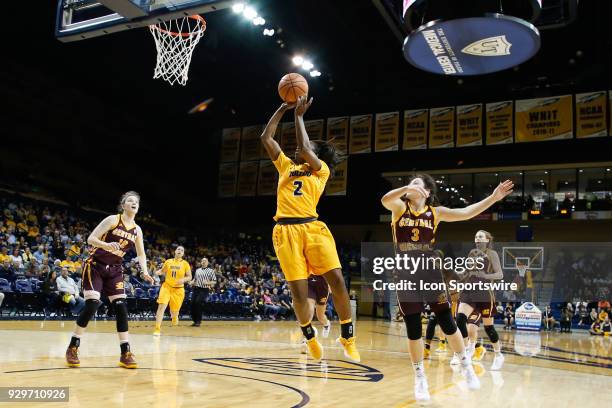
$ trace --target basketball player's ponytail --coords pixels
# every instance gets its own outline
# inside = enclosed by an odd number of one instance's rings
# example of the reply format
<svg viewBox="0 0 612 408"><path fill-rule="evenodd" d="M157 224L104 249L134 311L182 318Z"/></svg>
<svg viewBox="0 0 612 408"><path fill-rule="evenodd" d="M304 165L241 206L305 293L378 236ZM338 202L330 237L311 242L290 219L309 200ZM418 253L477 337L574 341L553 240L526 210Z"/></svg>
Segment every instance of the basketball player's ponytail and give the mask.
<svg viewBox="0 0 612 408"><path fill-rule="evenodd" d="M317 157L321 160L327 164L330 170L330 178L334 177L335 171L335 166L341 162L341 159L337 149L332 140L328 141L314 141L311 143L315 146L314 151Z"/></svg>
<svg viewBox="0 0 612 408"><path fill-rule="evenodd" d="M118 209L119 213L123 213L123 206L129 196L133 196L137 197L138 201L140 201L140 194L134 191L128 191L121 196L120 201L118 205Z"/></svg>
<svg viewBox="0 0 612 408"><path fill-rule="evenodd" d="M422 173L420 174L415 174L410 178L409 183L416 178L420 178L424 184L424 188L430 191L430 195L426 200L426 205L436 206L440 205L439 201L437 197L437 185L433 177L428 174Z"/></svg>

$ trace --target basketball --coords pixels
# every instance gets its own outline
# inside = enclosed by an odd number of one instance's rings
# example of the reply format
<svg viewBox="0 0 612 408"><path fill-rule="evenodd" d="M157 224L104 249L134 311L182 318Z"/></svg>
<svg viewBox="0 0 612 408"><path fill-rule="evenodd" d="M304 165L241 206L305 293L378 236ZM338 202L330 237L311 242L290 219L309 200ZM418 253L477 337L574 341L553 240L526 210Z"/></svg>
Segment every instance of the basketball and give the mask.
<svg viewBox="0 0 612 408"><path fill-rule="evenodd" d="M278 87L278 91L280 96L282 100L288 103L295 103L298 97L304 95L308 95L308 83L302 75L295 73L289 73L282 77L279 83Z"/></svg>

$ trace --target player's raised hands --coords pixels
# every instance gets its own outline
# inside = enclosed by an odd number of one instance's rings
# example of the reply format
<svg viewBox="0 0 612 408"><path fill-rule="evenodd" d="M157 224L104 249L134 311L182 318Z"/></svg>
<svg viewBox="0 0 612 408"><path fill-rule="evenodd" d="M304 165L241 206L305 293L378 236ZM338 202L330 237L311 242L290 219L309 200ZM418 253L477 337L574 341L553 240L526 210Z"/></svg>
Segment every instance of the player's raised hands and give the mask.
<svg viewBox="0 0 612 408"><path fill-rule="evenodd" d="M507 180L505 181L500 183L496 188L492 194L492 195L496 201L502 200L504 198L513 192L514 185L512 181L511 180Z"/></svg>
<svg viewBox="0 0 612 408"><path fill-rule="evenodd" d="M419 197L416 196L421 196L426 199L428 198L430 194L429 193L424 187L416 185L407 185L408 193L409 198L415 199Z"/></svg>
<svg viewBox="0 0 612 408"><path fill-rule="evenodd" d="M295 107L295 115L298 116L303 116L309 108L313 101L313 100L312 96L309 101L306 95L303 95L298 97Z"/></svg>
<svg viewBox="0 0 612 408"><path fill-rule="evenodd" d="M283 102L278 109L280 111L284 112L288 110L292 109L296 107L296 103L291 103Z"/></svg>

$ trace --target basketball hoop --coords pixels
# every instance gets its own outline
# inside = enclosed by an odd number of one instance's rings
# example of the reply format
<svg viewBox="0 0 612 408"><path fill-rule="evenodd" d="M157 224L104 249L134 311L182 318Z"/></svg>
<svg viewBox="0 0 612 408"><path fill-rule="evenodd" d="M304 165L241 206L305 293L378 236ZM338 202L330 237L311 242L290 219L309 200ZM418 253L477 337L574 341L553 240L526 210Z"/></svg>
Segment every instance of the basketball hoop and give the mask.
<svg viewBox="0 0 612 408"><path fill-rule="evenodd" d="M148 26L154 38L158 54L154 75L154 79L161 78L173 85L175 82L185 86L188 79L188 72L193 51L203 35L206 29L206 22L203 17L197 15L193 15L182 18L159 23Z"/></svg>

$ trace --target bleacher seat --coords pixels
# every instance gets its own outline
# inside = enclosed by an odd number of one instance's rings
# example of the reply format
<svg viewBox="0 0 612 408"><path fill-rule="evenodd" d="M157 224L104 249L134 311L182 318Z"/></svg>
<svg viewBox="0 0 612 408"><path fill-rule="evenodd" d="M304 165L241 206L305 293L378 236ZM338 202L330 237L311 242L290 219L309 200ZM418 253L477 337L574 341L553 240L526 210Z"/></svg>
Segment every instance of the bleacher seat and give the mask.
<svg viewBox="0 0 612 408"><path fill-rule="evenodd" d="M17 292L26 293L32 293L33 291L32 285L30 281L26 279L20 279L15 282L15 289Z"/></svg>
<svg viewBox="0 0 612 408"><path fill-rule="evenodd" d="M137 288L135 288L135 290L134 294L136 298L142 299L147 298L147 294L144 289L143 289L139 287Z"/></svg>
<svg viewBox="0 0 612 408"><path fill-rule="evenodd" d="M7 279L1 278L0 278L0 291L4 293L14 292L13 291L10 283Z"/></svg>

